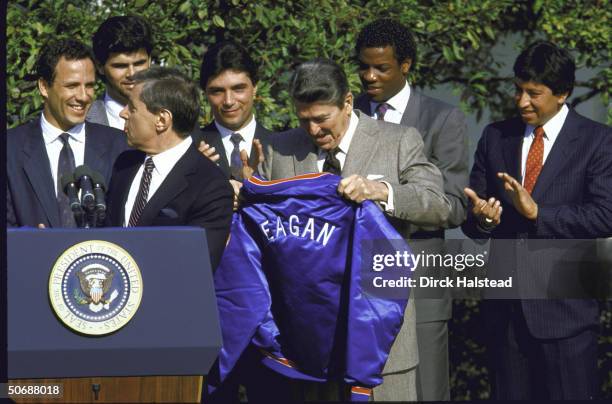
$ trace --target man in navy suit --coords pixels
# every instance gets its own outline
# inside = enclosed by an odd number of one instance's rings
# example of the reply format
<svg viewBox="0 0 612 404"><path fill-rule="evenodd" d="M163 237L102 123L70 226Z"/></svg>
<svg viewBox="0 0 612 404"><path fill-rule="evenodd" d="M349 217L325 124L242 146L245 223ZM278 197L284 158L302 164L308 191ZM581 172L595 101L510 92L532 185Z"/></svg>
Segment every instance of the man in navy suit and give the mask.
<svg viewBox="0 0 612 404"><path fill-rule="evenodd" d="M79 41L69 39L46 44L41 51L37 63L38 88L44 100L44 106L40 118L7 131L7 226L75 227L75 223L71 211L65 209L67 200L60 185L62 174L71 173L75 166L84 164L103 175L107 182L110 178L112 166L118 154L126 148L125 136L120 130L84 121L93 99L95 79L95 69L91 51Z"/></svg>
<svg viewBox="0 0 612 404"><path fill-rule="evenodd" d="M190 133L196 123L199 111L197 86L183 74L173 69L158 67L153 67L133 75L135 86L121 115L125 119L128 144L136 150L127 150L119 156L114 166L109 191L107 221L114 226L198 226L206 229L208 246L212 270L216 269L228 238L232 215L232 189L220 169L194 147Z"/></svg>
<svg viewBox="0 0 612 404"><path fill-rule="evenodd" d="M496 399L586 399L596 397L598 389L597 358L598 305L594 299L542 299L548 295L532 288L544 279L554 280L560 269L567 266L567 255L537 239L588 239L610 237L612 233L612 133L610 128L581 116L565 104L574 87L575 63L568 52L549 42L535 42L518 56L514 66L516 94L514 99L521 116L487 125L479 141L470 178L470 188L465 188L471 207L463 231L473 238L492 238L488 276L500 271L515 278L522 299L485 301L482 308L488 332L492 391ZM569 273L578 281L587 274L585 266L576 259ZM545 287L555 286L549 282Z"/></svg>
<svg viewBox="0 0 612 404"><path fill-rule="evenodd" d="M261 144L270 135L270 131L257 122L254 115L254 102L257 90L258 76L257 66L246 50L235 42L224 41L214 45L204 54L200 74L200 85L212 110L214 121L193 134L194 141L200 145L201 152L219 165L230 181L237 196L244 176L241 168L250 166L255 167L263 157Z"/></svg>

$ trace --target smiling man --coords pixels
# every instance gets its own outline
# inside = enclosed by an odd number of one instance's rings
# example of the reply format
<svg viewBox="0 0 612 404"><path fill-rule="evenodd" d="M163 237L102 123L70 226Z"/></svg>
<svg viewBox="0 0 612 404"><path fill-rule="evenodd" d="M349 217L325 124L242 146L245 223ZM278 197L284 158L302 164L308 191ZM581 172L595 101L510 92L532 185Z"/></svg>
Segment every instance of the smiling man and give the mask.
<svg viewBox="0 0 612 404"><path fill-rule="evenodd" d="M258 75L257 66L246 50L235 42L225 41L214 45L204 54L200 73L200 85L211 107L214 121L194 134L194 140L200 144L200 150L218 164L228 177L234 180L242 180L242 157L247 157L254 166L258 156L257 149L253 150L254 140L264 141L271 132L257 122L254 115L254 103L257 91ZM239 186L233 182L235 189Z"/></svg>
<svg viewBox="0 0 612 404"><path fill-rule="evenodd" d="M119 114L128 101L129 96L134 87L132 76L136 73L150 67L153 43L150 25L140 16L115 16L109 18L101 24L92 39L93 49L97 63L97 72L106 84L106 92L102 97L94 102L87 117L89 121L114 127L123 130L124 121Z"/></svg>
<svg viewBox="0 0 612 404"><path fill-rule="evenodd" d="M290 91L300 124L300 128L272 135L266 151L261 174L271 180L280 179L313 172L330 172L343 177L337 190L342 197L358 203L368 200L376 202L386 214L390 222L399 233L406 237L421 226L440 227L449 218L450 204L442 189L442 178L439 170L423 155L423 139L416 129L376 120L353 108L353 97L344 71L334 62L322 58L299 64L290 82ZM392 347L383 372L383 385L393 385L393 391L401 391L404 398L416 400L415 367L418 361L415 333L414 301L411 296L402 327ZM304 382L303 390L321 388L315 384ZM327 396L326 399L347 399L341 396ZM377 399L376 387L373 398Z"/></svg>
<svg viewBox="0 0 612 404"><path fill-rule="evenodd" d="M570 258L570 251L559 252L558 248L544 248L541 239L587 239L612 237L612 129L579 115L566 104L575 83L575 63L569 52L549 42L536 42L521 52L514 64L515 101L519 116L487 125L478 144L470 177L470 187L465 190L471 202L467 221L463 226L464 232L472 238L491 238L489 275L514 276L518 283L520 296L528 296L532 299L502 300L485 300L482 305L490 362L490 376L493 398L507 400L583 400L596 398L599 391L597 356L598 302L592 299L568 299L567 292L550 301L546 290L531 292L534 285L554 288L557 281L568 283L558 276L564 266L585 278L589 276L589 264ZM530 239L540 239L536 248Z"/></svg>
<svg viewBox="0 0 612 404"><path fill-rule="evenodd" d="M61 177L65 174L72 174L76 166L84 164L103 175L107 183L110 177L112 166L118 154L126 148L125 138L119 130L89 122L85 123L85 118L93 100L95 73L93 58L90 49L78 41L69 39L49 43L43 46L37 61L38 88L44 100L43 110L39 119L9 130L7 136L7 226L36 226L41 224L47 227L75 227L76 223L68 204L68 199L61 188Z"/></svg>

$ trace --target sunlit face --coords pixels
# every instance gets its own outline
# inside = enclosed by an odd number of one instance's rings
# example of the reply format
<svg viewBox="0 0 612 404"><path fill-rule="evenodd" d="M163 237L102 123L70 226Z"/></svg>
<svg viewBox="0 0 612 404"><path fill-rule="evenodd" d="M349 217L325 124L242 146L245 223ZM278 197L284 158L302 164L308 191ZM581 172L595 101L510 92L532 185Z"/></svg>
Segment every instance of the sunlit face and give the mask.
<svg viewBox="0 0 612 404"><path fill-rule="evenodd" d="M128 146L141 150L149 154L156 154L158 139L156 127L156 123L158 119L158 115L150 112L145 105L140 99L143 83L138 83L132 90L127 104L119 115L125 120L125 125L124 129L127 135Z"/></svg>
<svg viewBox="0 0 612 404"><path fill-rule="evenodd" d="M337 147L340 143L349 126L352 109L352 95L349 91L347 95L342 107L338 107L337 105L317 102L313 103L307 103L295 102L296 113L299 119L300 127L307 131L316 146L325 151L330 151Z"/></svg>
<svg viewBox="0 0 612 404"><path fill-rule="evenodd" d="M76 60L67 60L62 56L55 67L55 76L52 83L48 83L43 79L39 79L38 84L41 94L45 101L44 108L44 114L47 121L63 131L67 131L74 126L83 122L93 100L95 79L95 70L93 62L88 58Z"/></svg>
<svg viewBox="0 0 612 404"><path fill-rule="evenodd" d="M360 50L358 55L359 65L358 72L364 89L372 100L378 102L385 102L401 91L406 84L406 80L411 64L411 60L407 59L400 64L397 60L392 46L386 46L384 47L367 47Z"/></svg>
<svg viewBox="0 0 612 404"><path fill-rule="evenodd" d="M515 80L515 102L522 118L523 122L530 125L537 126L543 125L555 115L561 108L567 98L568 94L554 95L549 87L543 84L530 81L525 82L518 79Z"/></svg>
<svg viewBox="0 0 612 404"><path fill-rule="evenodd" d="M150 68L150 56L143 47L137 51L125 53L111 53L102 68L101 74L105 76L107 89L108 93L113 99L122 104L127 104L129 96L134 87L134 83L131 76L138 72Z"/></svg>
<svg viewBox="0 0 612 404"><path fill-rule="evenodd" d="M231 70L225 70L218 75L208 80L205 90L206 96L208 101L211 106L214 119L223 126L234 131L237 131L243 128L250 122L253 117L253 106L257 88L253 83L246 72Z"/></svg>

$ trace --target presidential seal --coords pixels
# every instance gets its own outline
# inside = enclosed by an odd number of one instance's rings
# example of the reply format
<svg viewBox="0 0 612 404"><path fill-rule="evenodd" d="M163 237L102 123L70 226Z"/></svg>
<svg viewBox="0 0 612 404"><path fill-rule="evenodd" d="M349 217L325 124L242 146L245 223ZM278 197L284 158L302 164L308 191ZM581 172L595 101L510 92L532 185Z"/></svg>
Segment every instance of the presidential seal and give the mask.
<svg viewBox="0 0 612 404"><path fill-rule="evenodd" d="M57 260L52 268L49 280L49 296L52 308L59 319L70 329L86 335L103 335L111 333L126 325L138 310L142 296L142 280L140 271L136 263L127 251L115 244L105 241L93 240L79 243L67 249Z"/></svg>

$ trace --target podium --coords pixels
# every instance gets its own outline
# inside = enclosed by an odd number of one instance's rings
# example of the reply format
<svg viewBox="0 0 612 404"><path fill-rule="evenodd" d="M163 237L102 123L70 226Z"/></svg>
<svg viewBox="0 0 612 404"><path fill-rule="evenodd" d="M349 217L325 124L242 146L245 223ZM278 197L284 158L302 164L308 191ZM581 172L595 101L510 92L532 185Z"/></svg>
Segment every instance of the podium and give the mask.
<svg viewBox="0 0 612 404"><path fill-rule="evenodd" d="M205 230L193 227L140 227L135 228L69 229L8 229L8 271L7 275L8 329L8 375L11 385L30 386L62 386L61 396L11 396L18 402L200 402L203 375L208 372L221 347L221 336ZM119 273L104 277L106 271Z"/></svg>

